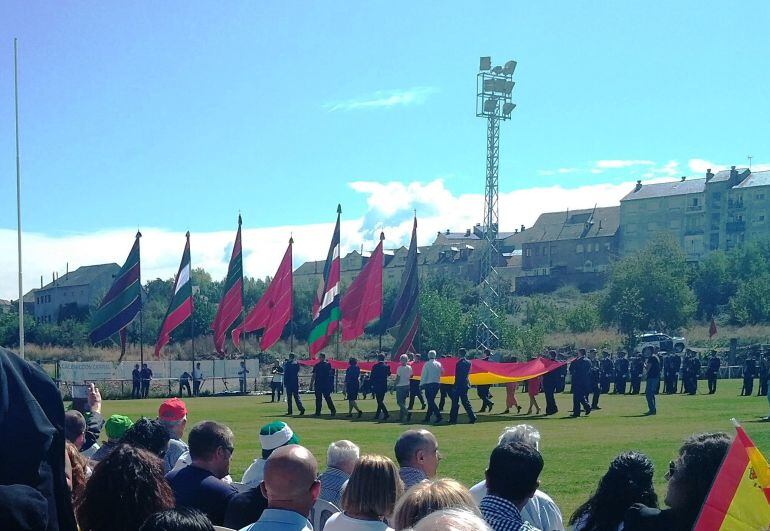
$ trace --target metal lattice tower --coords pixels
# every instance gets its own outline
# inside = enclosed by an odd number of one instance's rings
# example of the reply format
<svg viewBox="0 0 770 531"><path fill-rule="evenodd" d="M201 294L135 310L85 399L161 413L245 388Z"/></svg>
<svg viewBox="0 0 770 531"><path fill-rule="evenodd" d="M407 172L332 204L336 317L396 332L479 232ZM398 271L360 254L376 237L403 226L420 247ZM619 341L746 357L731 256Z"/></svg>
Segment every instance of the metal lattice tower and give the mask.
<svg viewBox="0 0 770 531"><path fill-rule="evenodd" d="M479 280L481 289L479 318L476 341L478 349L496 349L499 345L498 315L499 301L499 280L495 266L500 263L501 258L497 245L497 236L499 228L498 198L499 192L499 144L500 122L510 119L510 114L516 106L510 99L514 85L513 76L516 66L516 61L508 61L503 67L497 66L491 68L491 57L482 57L480 61L480 71L477 75L477 95L476 115L487 119L487 144L484 219L482 227L485 244L480 264L480 276Z"/></svg>

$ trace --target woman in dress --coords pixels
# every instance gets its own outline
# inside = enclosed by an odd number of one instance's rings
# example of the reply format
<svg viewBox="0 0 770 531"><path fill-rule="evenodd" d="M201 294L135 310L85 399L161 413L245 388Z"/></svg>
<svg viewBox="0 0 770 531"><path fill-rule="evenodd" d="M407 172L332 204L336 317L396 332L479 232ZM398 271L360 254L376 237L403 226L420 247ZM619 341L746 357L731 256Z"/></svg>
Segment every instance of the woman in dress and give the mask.
<svg viewBox="0 0 770 531"><path fill-rule="evenodd" d="M346 370L345 375L345 389L346 395L349 405L349 410L348 417L352 417L352 413L355 408L358 418L360 418L362 414L362 410L357 406L357 401L359 390L359 385L360 369L357 365L357 360L351 357L349 361L349 366Z"/></svg>
<svg viewBox="0 0 770 531"><path fill-rule="evenodd" d="M536 398L540 391L542 380L542 375L527 381L527 391L530 399L529 408L526 414L531 415L533 407L536 408L536 414L539 415L541 410Z"/></svg>
<svg viewBox="0 0 770 531"><path fill-rule="evenodd" d="M508 414L511 407L517 407L517 413L520 413L522 408L518 403L516 397L516 389L518 385L518 382L508 382L505 384L506 388L506 408L503 414Z"/></svg>

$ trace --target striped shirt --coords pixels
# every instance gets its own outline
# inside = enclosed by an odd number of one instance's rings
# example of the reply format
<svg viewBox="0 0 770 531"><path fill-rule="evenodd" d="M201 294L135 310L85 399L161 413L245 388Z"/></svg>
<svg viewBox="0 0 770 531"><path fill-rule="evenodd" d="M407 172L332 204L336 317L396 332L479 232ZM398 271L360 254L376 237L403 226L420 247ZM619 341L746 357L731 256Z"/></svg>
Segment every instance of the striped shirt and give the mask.
<svg viewBox="0 0 770 531"><path fill-rule="evenodd" d="M490 527L495 531L539 531L528 523L522 520L519 510L513 503L503 498L489 494L482 499L479 507L483 517Z"/></svg>
<svg viewBox="0 0 770 531"><path fill-rule="evenodd" d="M333 467L328 467L326 471L322 473L319 477L321 484L321 490L318 497L333 504L339 508L343 489L349 478L347 474L341 470Z"/></svg>

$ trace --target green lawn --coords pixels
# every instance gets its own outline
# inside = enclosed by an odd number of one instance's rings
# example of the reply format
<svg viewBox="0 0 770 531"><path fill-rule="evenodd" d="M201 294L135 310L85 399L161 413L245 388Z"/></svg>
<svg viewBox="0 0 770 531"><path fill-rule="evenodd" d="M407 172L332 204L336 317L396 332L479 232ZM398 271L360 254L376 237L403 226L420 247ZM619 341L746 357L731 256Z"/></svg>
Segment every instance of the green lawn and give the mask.
<svg viewBox="0 0 770 531"><path fill-rule="evenodd" d="M721 381L718 393L713 396L658 396L658 416L650 417L639 416L647 409L644 396L603 396L600 403L602 410L578 419L564 418L571 407L571 395L565 394L556 397L561 411L553 417L527 417L523 415L501 415L505 393L503 388L493 388L496 404L495 413L480 415L478 424L468 425L464 416L460 420L461 424L429 427L437 436L443 459L439 471L440 475L455 478L470 486L482 478L489 454L503 427L524 422L531 423L540 430L545 467L541 479L541 489L550 494L561 508L565 518L591 493L613 457L623 450L638 450L650 456L656 465L656 489L662 501L665 494L664 473L683 439L693 433L707 431L734 431L729 419L734 416L741 421L749 435L766 456L770 455L770 424L759 423L758 418L768 414L768 403L765 397L739 398L740 381ZM285 417L285 404L271 404L265 396L197 398L187 400L189 412L188 426L205 419L213 419L227 424L235 431L236 447L231 472L237 481L249 463L260 454L258 435L260 426L276 419L287 420L306 446L314 453L323 468L327 444L335 439L349 439L359 444L365 453L380 453L392 457L394 441L405 426L393 421L396 408L394 395L390 396L391 422L383 424L371 421L376 403L371 399L358 401L366 413L361 420L346 419L347 404L341 395L336 395L338 417ZM104 402L103 414L122 413L135 418L143 415L155 418L160 399ZM313 395L303 395L303 403L311 414L314 406ZM414 419L422 419L422 412L415 412ZM472 401L476 411L480 406L479 401ZM544 397L540 394L539 401L544 409ZM701 382L699 390L705 389L705 382ZM421 426L419 422L411 422L413 427Z"/></svg>

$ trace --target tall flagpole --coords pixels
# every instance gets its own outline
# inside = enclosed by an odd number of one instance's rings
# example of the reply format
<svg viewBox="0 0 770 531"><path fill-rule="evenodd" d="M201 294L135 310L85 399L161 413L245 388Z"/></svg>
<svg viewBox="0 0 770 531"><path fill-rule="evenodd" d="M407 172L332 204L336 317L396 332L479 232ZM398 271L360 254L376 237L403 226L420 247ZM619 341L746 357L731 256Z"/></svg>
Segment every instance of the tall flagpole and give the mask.
<svg viewBox="0 0 770 531"><path fill-rule="evenodd" d="M144 362L143 343L143 308L141 278L141 258L139 261L139 297L140 303L139 318L140 334L139 332L140 352L140 362L143 366ZM141 239L141 232L138 231L136 237Z"/></svg>
<svg viewBox="0 0 770 531"><path fill-rule="evenodd" d="M20 175L19 138L18 89L17 45L17 38L14 38L14 81L15 103L15 129L16 151L16 173L17 195L17 227L18 249L18 288L19 338L19 355L23 360L25 357L24 319L23 302L22 261L22 241Z"/></svg>
<svg viewBox="0 0 770 531"><path fill-rule="evenodd" d="M189 324L192 355L192 372L195 368L195 353L194 330L194 315L195 307L194 298L192 272L193 272L191 260L191 248L190 250L190 262L189 266L190 270L191 295L192 311L190 317L190 326ZM187 243L189 247L190 236L190 233L191 232L187 231ZM181 390L180 393L181 396Z"/></svg>

